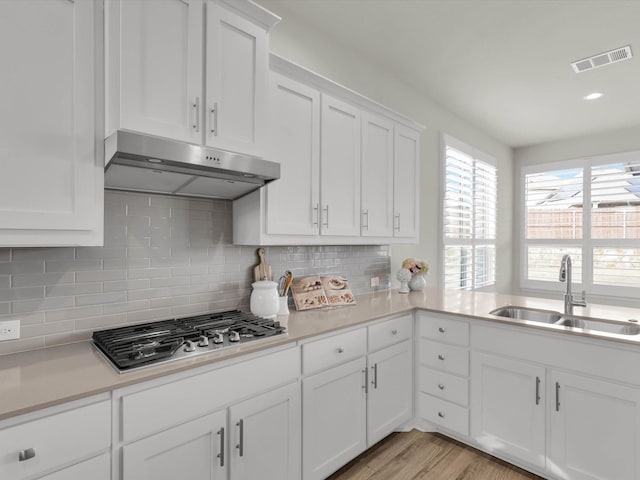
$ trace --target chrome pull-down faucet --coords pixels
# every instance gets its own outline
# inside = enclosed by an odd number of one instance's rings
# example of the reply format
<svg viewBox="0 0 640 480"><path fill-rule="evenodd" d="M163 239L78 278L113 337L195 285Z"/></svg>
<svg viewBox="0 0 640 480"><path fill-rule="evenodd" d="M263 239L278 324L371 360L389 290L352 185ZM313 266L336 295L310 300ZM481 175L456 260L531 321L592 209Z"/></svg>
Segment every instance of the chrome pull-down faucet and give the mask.
<svg viewBox="0 0 640 480"><path fill-rule="evenodd" d="M573 307L576 306L586 307L585 291L583 289L581 298L578 300L574 300L572 292L572 263L571 258L568 254L564 254L561 263L559 274L559 282L566 282L566 291L564 295L564 313L568 315L573 314Z"/></svg>

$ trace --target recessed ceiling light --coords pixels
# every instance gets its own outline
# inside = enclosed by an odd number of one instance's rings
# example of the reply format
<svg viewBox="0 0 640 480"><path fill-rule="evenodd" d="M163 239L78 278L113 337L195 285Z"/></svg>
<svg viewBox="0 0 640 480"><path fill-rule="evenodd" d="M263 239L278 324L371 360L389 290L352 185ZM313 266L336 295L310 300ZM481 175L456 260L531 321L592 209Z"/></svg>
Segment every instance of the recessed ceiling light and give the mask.
<svg viewBox="0 0 640 480"><path fill-rule="evenodd" d="M598 92L594 92L594 93L589 94L584 97L585 100L592 100L597 99L603 96L603 93Z"/></svg>

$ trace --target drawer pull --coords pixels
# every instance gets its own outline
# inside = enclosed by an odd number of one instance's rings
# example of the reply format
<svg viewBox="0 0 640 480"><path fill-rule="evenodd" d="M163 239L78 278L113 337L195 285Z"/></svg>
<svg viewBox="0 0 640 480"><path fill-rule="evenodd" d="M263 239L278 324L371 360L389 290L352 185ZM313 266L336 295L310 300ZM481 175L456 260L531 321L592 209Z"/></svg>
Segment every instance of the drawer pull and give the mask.
<svg viewBox="0 0 640 480"><path fill-rule="evenodd" d="M338 347L337 349L337 353L341 354L342 353L344 352L344 348L342 347Z"/></svg>
<svg viewBox="0 0 640 480"><path fill-rule="evenodd" d="M444 327L439 327L438 330L440 333L445 333L445 331L446 331Z"/></svg>
<svg viewBox="0 0 640 480"><path fill-rule="evenodd" d="M397 329L394 329L391 331L392 335L397 335L398 331Z"/></svg>
<svg viewBox="0 0 640 480"><path fill-rule="evenodd" d="M445 360L445 356L441 354L439 354L438 357L438 359L442 361Z"/></svg>
<svg viewBox="0 0 640 480"><path fill-rule="evenodd" d="M438 411L438 416L441 418L445 418L445 414L444 413L440 411L439 413Z"/></svg>
<svg viewBox="0 0 640 480"><path fill-rule="evenodd" d="M445 385L443 384L438 384L438 388L441 390L444 390L445 389Z"/></svg>
<svg viewBox="0 0 640 480"><path fill-rule="evenodd" d="M20 462L28 460L34 458L36 455L35 451L33 448L29 448L19 452L19 460Z"/></svg>

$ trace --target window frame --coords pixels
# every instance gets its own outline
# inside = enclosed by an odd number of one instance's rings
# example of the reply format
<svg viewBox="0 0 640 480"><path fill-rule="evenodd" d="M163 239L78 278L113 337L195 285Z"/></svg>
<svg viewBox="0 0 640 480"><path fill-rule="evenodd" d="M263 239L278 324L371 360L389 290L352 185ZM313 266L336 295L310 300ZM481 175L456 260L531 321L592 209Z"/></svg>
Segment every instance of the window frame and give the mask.
<svg viewBox="0 0 640 480"><path fill-rule="evenodd" d="M528 280L528 273L529 266L527 256L528 246L549 246L553 247L578 248L582 250L582 282L573 282L574 291L585 290L587 294L599 296L617 297L628 299L637 298L640 291L640 287L601 285L593 284L593 248L604 247L638 248L638 239L592 239L592 217L591 186L592 168L596 166L637 161L640 155L640 151L626 152L600 155L569 160L549 162L532 165L525 165L520 168L519 183L520 192L518 213L520 214L519 229L520 250L519 255L520 275L519 282L521 290L534 290L548 292L555 292L564 291L564 287L555 276L548 281ZM582 168L583 172L583 234L581 239L536 239L528 240L526 236L527 226L526 175L567 169Z"/></svg>
<svg viewBox="0 0 640 480"><path fill-rule="evenodd" d="M440 227L439 284L441 288L445 288L445 250L447 246L470 246L472 253L473 274L471 278L473 285L468 291L495 291L497 283L497 264L498 196L499 172L496 158L477 149L445 133L441 133L440 189L439 222ZM495 169L496 189L495 218L495 231L492 239L475 239L475 220L472 224L472 238L447 238L446 233L444 211L447 185L446 176L447 147L451 147L468 155L473 158L474 163L478 161L491 166ZM475 287L476 258L475 249L483 246L492 246L494 250L493 266L494 278L491 284L480 287ZM475 217L476 202L474 198L473 207Z"/></svg>

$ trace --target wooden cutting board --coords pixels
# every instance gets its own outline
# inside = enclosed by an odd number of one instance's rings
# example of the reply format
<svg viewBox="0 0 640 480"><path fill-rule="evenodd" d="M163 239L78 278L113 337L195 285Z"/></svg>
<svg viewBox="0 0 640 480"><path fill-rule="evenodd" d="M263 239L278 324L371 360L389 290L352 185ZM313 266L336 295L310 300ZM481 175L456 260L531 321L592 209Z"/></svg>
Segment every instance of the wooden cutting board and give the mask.
<svg viewBox="0 0 640 480"><path fill-rule="evenodd" d="M254 281L257 281L265 279L269 280L273 280L272 270L270 265L266 263L265 258L265 252L264 248L258 248L256 253L257 253L259 260L258 265L254 267Z"/></svg>

